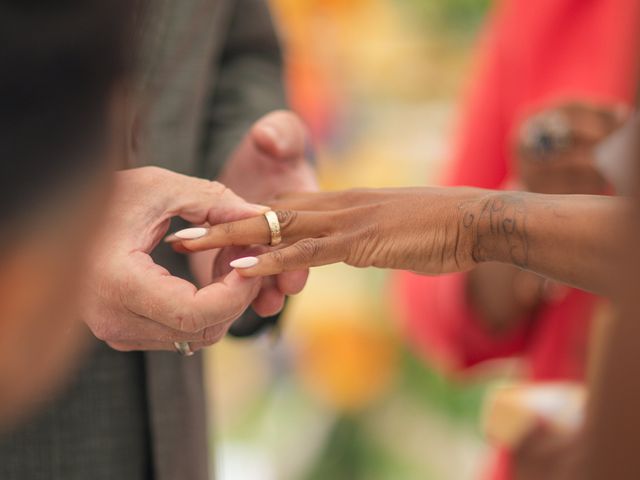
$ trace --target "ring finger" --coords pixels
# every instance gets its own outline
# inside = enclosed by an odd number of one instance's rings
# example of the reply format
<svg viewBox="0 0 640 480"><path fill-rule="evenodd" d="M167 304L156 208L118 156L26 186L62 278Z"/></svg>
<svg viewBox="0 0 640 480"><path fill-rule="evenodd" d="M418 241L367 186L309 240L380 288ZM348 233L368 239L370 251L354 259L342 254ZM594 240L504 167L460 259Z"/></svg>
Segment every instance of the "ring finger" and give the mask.
<svg viewBox="0 0 640 480"><path fill-rule="evenodd" d="M271 243L271 230L264 216L256 217L210 227L198 238L186 240L180 239L180 231L168 238L167 241L174 242L181 242L182 247L192 252L231 246L267 245ZM305 238L315 238L329 236L334 229L336 217L334 212L316 212L285 210L276 210L280 227L280 232L283 243L290 244Z"/></svg>

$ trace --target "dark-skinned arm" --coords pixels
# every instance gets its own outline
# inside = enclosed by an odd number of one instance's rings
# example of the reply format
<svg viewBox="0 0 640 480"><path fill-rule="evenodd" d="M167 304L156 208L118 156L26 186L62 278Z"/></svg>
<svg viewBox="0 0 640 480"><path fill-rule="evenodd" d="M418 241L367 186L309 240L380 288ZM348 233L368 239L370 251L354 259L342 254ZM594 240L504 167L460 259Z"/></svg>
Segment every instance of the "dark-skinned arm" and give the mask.
<svg viewBox="0 0 640 480"><path fill-rule="evenodd" d="M605 294L615 258L627 202L623 199L600 196L574 195L550 195L514 192L497 192L468 188L424 188L364 190L294 194L272 204L281 224L283 245L248 262L242 262L241 276L259 276L341 262L357 267L371 267L401 269L426 274L437 274L469 270L484 262L497 262L513 265L578 288ZM266 221L262 216L209 228L201 238L181 241L172 237L182 248L193 251L232 245L270 244L271 236Z"/></svg>
<svg viewBox="0 0 640 480"><path fill-rule="evenodd" d="M495 193L487 196L466 212L463 221L463 227L472 231L472 257L477 263L493 261L509 264L537 273L551 279L589 291L606 294L611 284L612 270L616 260L627 205L624 199L601 196L579 195L543 195L523 193Z"/></svg>

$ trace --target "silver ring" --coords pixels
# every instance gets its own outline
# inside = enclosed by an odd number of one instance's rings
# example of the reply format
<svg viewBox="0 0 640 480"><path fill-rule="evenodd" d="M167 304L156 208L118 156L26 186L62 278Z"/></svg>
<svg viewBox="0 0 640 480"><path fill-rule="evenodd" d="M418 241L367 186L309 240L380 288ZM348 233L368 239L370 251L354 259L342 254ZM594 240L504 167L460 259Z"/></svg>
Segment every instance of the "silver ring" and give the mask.
<svg viewBox="0 0 640 480"><path fill-rule="evenodd" d="M194 355L195 352L191 349L189 342L174 342L174 345L177 352L181 355L187 357Z"/></svg>

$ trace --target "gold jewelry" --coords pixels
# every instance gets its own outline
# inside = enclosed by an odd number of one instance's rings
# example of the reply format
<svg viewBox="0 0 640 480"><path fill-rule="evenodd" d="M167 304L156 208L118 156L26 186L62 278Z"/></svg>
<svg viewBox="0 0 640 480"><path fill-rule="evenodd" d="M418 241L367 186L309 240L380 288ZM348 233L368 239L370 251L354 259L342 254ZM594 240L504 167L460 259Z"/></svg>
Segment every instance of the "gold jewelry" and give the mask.
<svg viewBox="0 0 640 480"><path fill-rule="evenodd" d="M281 243L282 240L280 223L276 212L272 211L268 211L264 213L264 215L270 230L271 239L270 240L270 245L275 246Z"/></svg>
<svg viewBox="0 0 640 480"><path fill-rule="evenodd" d="M189 342L174 342L174 346L175 346L177 352L181 355L186 357L194 355L194 353L190 346Z"/></svg>

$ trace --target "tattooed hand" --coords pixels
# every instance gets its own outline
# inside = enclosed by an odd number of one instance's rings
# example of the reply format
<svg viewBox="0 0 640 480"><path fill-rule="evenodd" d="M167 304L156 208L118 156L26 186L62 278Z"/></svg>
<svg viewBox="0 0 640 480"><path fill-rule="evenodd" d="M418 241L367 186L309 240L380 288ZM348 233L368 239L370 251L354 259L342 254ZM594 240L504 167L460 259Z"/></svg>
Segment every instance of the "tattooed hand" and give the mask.
<svg viewBox="0 0 640 480"><path fill-rule="evenodd" d="M273 203L281 224L283 247L260 256L255 266L243 269L240 273L245 276L269 275L273 273L340 262L359 267L376 267L402 269L431 274L468 270L478 262L488 260L494 250L492 236L497 239L500 248L507 248L519 263L526 263L526 244L524 236L524 213L517 201L504 194L491 194L482 190L466 188L408 188L404 189L357 190L340 192L292 194ZM175 248L196 251L232 245L269 244L270 233L264 218L260 216L252 219L211 227L202 238L180 242Z"/></svg>
<svg viewBox="0 0 640 480"><path fill-rule="evenodd" d="M509 192L489 195L474 201L464 209L463 228L472 232L472 257L475 263L479 263L490 260L501 259L506 262L522 268L528 268L528 243L526 227L526 207L523 194Z"/></svg>
<svg viewBox="0 0 640 480"><path fill-rule="evenodd" d="M481 262L495 261L518 266L569 284L600 292L607 283L606 278L619 250L620 220L626 213L624 200L607 197L575 195L548 195L513 192L498 192L469 188L425 188L365 190L293 194L279 199L271 205L278 215L281 224L283 244L257 257L249 257L232 264L243 277L256 277L340 262L354 266L402 269L427 274L437 274L469 270ZM201 237L193 240L181 240L172 235L173 247L180 251L198 251L229 246L269 245L270 231L263 215L247 219L213 226L203 231Z"/></svg>

